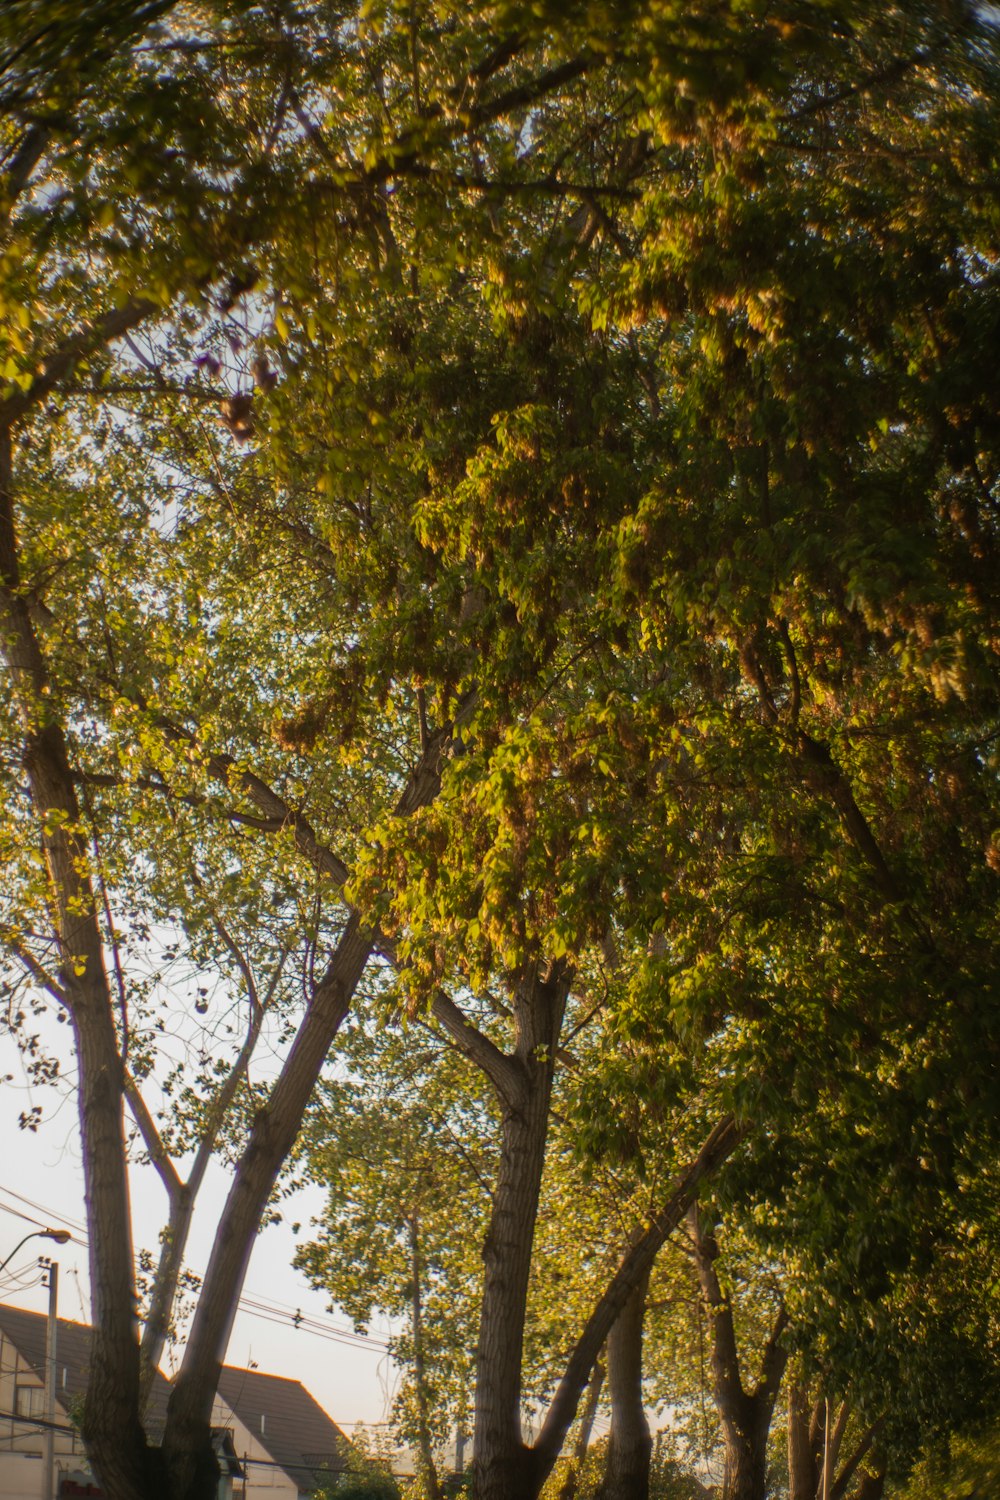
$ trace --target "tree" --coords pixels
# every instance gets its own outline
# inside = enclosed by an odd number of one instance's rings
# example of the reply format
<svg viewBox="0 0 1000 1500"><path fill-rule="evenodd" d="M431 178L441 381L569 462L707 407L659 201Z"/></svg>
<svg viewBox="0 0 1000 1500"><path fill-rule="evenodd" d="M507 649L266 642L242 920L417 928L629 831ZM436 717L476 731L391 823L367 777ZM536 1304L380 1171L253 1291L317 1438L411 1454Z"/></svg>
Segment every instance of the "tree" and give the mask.
<svg viewBox="0 0 1000 1500"><path fill-rule="evenodd" d="M937 1139L939 1123L986 1116L996 1046L982 1019L995 972L996 420L992 375L996 60L974 11L945 8L680 7L664 3L494 8L473 22L442 7L237 6L7 8L4 40L7 359L0 408L0 633L8 669L10 900L3 937L11 965L69 1015L76 1045L97 1330L86 1438L109 1495L208 1493L210 1397L251 1244L323 1063L363 976L396 966L416 1011L423 1007L490 1080L500 1114L501 1150L486 1261L477 1378L477 1485L483 1500L534 1493L553 1464L604 1341L703 1177L742 1139L744 1117L812 1086L831 1047L899 1053ZM725 1111L664 1195L591 1312L531 1451L518 1428L524 1318L558 1056L569 1031L604 997L597 959L611 940L634 959L614 1003L626 1025L721 1060ZM168 1166L169 1140L133 1085L156 1081L148 1027L133 1036L118 920L128 906L133 933L180 933L188 973L208 960L245 985L251 1042L272 981L275 1025L299 1023L277 1077L250 1090L237 1044L204 1112L205 1140L225 1140L238 1162L158 1456L141 1432L123 1117L125 1098L173 1205L146 1355L163 1336L193 1179ZM282 980L294 954L306 972L304 1005ZM207 411L220 411L225 442L208 437ZM23 50L12 25L40 14ZM82 35L95 65L68 61Z"/></svg>
<svg viewBox="0 0 1000 1500"><path fill-rule="evenodd" d="M237 39L242 12L221 5L191 12L193 30L147 29L163 7L107 6L87 20L100 70L69 65L62 11L50 7L27 51L12 44L5 58L13 107L8 117L6 299L10 343L0 459L3 642L13 688L9 732L29 785L12 776L9 791L21 874L5 926L7 954L69 1017L74 1032L91 1243L95 1344L84 1431L89 1450L109 1495L194 1494L213 1486L207 1421L214 1383L250 1247L318 1072L375 942L356 915L333 917L305 864L342 887L347 866L319 843L308 821L250 766L233 708L249 683L257 721L273 712L273 685L246 652L248 562L244 542L200 501L227 488L252 492L234 456L197 448L199 403L217 401L235 438L248 436L246 393L182 378L198 335L251 342L252 251L264 251L290 166L311 141L320 176L305 174L305 197L344 205L338 243L355 245L385 220L378 187L400 170L413 138L404 124L360 167L352 159L366 124L344 119L342 177L303 123L323 54L364 72L371 60L362 42L344 52L326 11L283 19L257 12ZM122 898L104 873L104 851L127 868L129 828L143 829L130 854L151 855L159 798L182 820L204 814L194 837L197 858L228 834L226 877L250 874L231 825L273 837L287 829L298 869L298 910L318 909L297 940L308 959L307 1006L278 1077L246 1107L237 1169L170 1408L161 1463L143 1438L123 1120L125 1098L170 1194L171 1209L146 1356L160 1347L176 1282L190 1202L228 1105L241 1093L249 1052L240 1048L208 1107L203 1144L187 1181L170 1162L168 1142L136 1087L151 1054L130 1031L114 908ZM445 89L489 90L492 104L430 131L445 146L579 74L579 63L533 81L523 59L508 95L497 78L527 44L501 37L474 58L465 32L447 64ZM183 885L183 858L154 863L152 908L191 940L191 965L210 921L217 950L244 981L251 1013L246 1048L258 1032L262 1003L251 963L232 933L232 912ZM451 722L445 719L415 747L408 734L382 780L382 793L403 813L432 797ZM139 424L158 448L144 485L115 491ZM100 588L103 572L125 587L126 608L110 609ZM90 504L101 521L87 548L74 546ZM122 456L101 467L87 431L93 430ZM172 463L195 484L188 496L165 478ZM208 682L233 696L213 714ZM286 317L271 301L272 337L280 340ZM170 402L195 409L191 426L175 418ZM143 350L127 340L142 326L153 334ZM217 380L222 362L211 354L200 368ZM58 216L38 215L38 201L59 202ZM36 303L49 314L46 326L31 323ZM32 852L36 833L45 845L41 868ZM119 520L132 507L133 528L123 536ZM274 384L263 365L257 378L262 392ZM235 539L240 557L218 567ZM232 906L249 917L243 889Z"/></svg>
<svg viewBox="0 0 1000 1500"><path fill-rule="evenodd" d="M788 1356L782 1339L788 1319L784 1308L780 1306L766 1342L757 1381L748 1391L742 1373L731 1299L722 1286L715 1266L720 1252L714 1233L703 1223L697 1205L689 1213L689 1236L709 1323L714 1396L724 1436L725 1466L722 1489L723 1500L763 1500L767 1492L767 1439Z"/></svg>
<svg viewBox="0 0 1000 1500"><path fill-rule="evenodd" d="M790 1389L788 1400L788 1447L789 1493L792 1500L807 1496L811 1500L826 1493L838 1500L847 1493L854 1479L860 1477L859 1489L850 1492L861 1497L878 1494L885 1482L885 1464L873 1447L884 1424L883 1417L867 1423L855 1423L851 1441L846 1441L853 1413L848 1398L832 1404L828 1396L819 1396L810 1403L806 1390L799 1384Z"/></svg>
<svg viewBox="0 0 1000 1500"><path fill-rule="evenodd" d="M488 1103L469 1092L465 1064L427 1036L419 1046L397 1021L383 1032L356 1023L345 1035L337 1060L348 1076L324 1080L311 1107L297 1151L305 1176L326 1188L328 1198L317 1236L303 1247L297 1262L361 1328L367 1325L375 1308L403 1326L390 1342L391 1353L405 1374L394 1412L398 1435L417 1451L419 1480L429 1498L441 1493L435 1455L458 1428L467 1427L473 1378L472 1361L479 1301L480 1259L494 1169L494 1127Z"/></svg>
<svg viewBox="0 0 1000 1500"><path fill-rule="evenodd" d="M643 1325L650 1277L648 1271L632 1293L630 1300L609 1333L607 1347L608 1384L611 1403L611 1425L603 1483L601 1489L602 1500L624 1500L628 1495L647 1500L653 1444L643 1400Z"/></svg>

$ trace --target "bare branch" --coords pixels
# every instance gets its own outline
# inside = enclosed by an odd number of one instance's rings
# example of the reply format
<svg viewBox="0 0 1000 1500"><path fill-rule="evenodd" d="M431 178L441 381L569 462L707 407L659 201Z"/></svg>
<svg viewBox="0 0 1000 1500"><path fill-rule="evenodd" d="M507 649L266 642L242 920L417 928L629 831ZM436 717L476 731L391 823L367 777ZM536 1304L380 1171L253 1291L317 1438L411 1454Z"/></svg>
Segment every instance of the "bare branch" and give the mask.
<svg viewBox="0 0 1000 1500"><path fill-rule="evenodd" d="M182 1188L182 1182L134 1077L128 1069L123 1068L123 1086L126 1100L149 1157L165 1188L169 1201L173 1206Z"/></svg>
<svg viewBox="0 0 1000 1500"><path fill-rule="evenodd" d="M157 304L148 299L137 298L89 323L67 339L39 365L37 373L26 390L14 393L0 403L0 427L8 429L47 397L59 383L70 375L80 360L96 352L144 321L157 311Z"/></svg>
<svg viewBox="0 0 1000 1500"><path fill-rule="evenodd" d="M5 931L2 936L3 946L10 952L32 977L40 987L44 989L63 1006L68 1006L68 994L49 973L19 941L11 932Z"/></svg>
<svg viewBox="0 0 1000 1500"><path fill-rule="evenodd" d="M746 1128L737 1124L733 1116L726 1116L714 1126L696 1155L674 1179L662 1205L651 1218L647 1229L627 1253L591 1314L571 1354L532 1451L540 1474L548 1474L559 1454L595 1362L611 1328L635 1288L653 1262L662 1245L684 1217L701 1181L731 1156L746 1135Z"/></svg>

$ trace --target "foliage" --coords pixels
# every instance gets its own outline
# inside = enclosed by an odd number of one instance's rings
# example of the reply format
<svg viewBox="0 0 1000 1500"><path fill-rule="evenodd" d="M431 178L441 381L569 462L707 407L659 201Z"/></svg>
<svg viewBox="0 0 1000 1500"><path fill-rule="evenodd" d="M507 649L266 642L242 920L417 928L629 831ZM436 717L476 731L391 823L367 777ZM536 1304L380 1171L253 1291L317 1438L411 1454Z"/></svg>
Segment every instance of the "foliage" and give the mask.
<svg viewBox="0 0 1000 1500"><path fill-rule="evenodd" d="M399 1500L401 1489L391 1471L388 1457L378 1451L378 1444L372 1445L361 1432L355 1432L348 1449L346 1467L336 1480L315 1492L325 1500Z"/></svg>
<svg viewBox="0 0 1000 1500"><path fill-rule="evenodd" d="M670 1431L661 1431L656 1435L651 1460L649 1480L649 1500L703 1500L710 1492L679 1459L677 1446ZM607 1440L602 1439L590 1446L578 1473L576 1494L583 1500L598 1500L603 1477ZM543 1500L556 1500L565 1477L562 1471L557 1469L543 1495Z"/></svg>
<svg viewBox="0 0 1000 1500"><path fill-rule="evenodd" d="M905 1486L891 1492L901 1500L915 1500L918 1496L932 1493L942 1500L978 1500L995 1492L1000 1481L1000 1449L995 1425L975 1431L956 1431L942 1447L921 1458Z"/></svg>
<svg viewBox="0 0 1000 1500"><path fill-rule="evenodd" d="M80 1090L103 1395L87 1408L110 1450L139 1424L122 1110L133 1117L132 1156L160 1172L169 1214L146 1327L153 1355L170 1327L192 1198L214 1151L234 1168L216 1269L198 1305L182 1390L204 1393L249 1248L327 1052L349 1007L359 1012L310 1130L314 1170L330 1178L332 1211L307 1265L362 1323L374 1307L412 1313L423 1266L426 1405L449 1417L465 1397L488 1207L460 1165L508 1183L520 1161L511 1077L541 1079L532 1097L560 1118L523 1200L543 1215L518 1317L528 1316L520 1398L543 1400L600 1284L710 1122L730 1110L751 1133L740 1167L718 1188L734 1250L779 1273L803 1346L831 1378L867 1379L873 1408L894 1383L926 1429L947 1427L997 1350L991 1308L951 1288L994 1244L998 796L996 268L997 60L994 31L967 5L636 3L492 5L282 3L16 0L1 16L0 632L11 689L4 698L0 918L10 1026L40 1080L67 1069ZM74 1059L50 1057L32 1012L47 1009L73 1033ZM492 1095L435 1054L444 1035L492 1081ZM178 1495L182 1440L173 1414L165 1442ZM128 1496L152 1484L137 1437ZM416 1367L413 1328L398 1351Z"/></svg>
<svg viewBox="0 0 1000 1500"><path fill-rule="evenodd" d="M489 1103L470 1092L465 1070L428 1035L417 1041L399 1019L381 1032L356 1024L346 1032L338 1058L347 1076L324 1080L312 1105L298 1149L307 1176L324 1187L329 1196L317 1236L300 1250L296 1263L364 1330L376 1308L400 1327L390 1342L392 1355L407 1373L393 1412L401 1440L416 1444L421 1408L428 1414L433 1444L442 1445L468 1413L479 1296L479 1248L484 1231L495 1164L494 1130Z"/></svg>

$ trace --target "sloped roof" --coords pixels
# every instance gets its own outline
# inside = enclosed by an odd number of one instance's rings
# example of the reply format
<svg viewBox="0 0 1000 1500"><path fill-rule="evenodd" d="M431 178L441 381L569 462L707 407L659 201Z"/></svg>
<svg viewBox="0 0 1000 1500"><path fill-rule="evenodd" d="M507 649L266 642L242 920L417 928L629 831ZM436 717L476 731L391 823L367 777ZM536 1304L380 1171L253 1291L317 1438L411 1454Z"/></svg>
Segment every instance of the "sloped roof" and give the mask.
<svg viewBox="0 0 1000 1500"><path fill-rule="evenodd" d="M83 1399L88 1381L92 1332L91 1326L58 1318L57 1323L56 1354L56 1400L68 1412ZM40 1380L44 1381L47 1319L45 1315L0 1303L0 1328ZM150 1435L155 1436L162 1430L170 1388L166 1378L157 1370L150 1405Z"/></svg>
<svg viewBox="0 0 1000 1500"><path fill-rule="evenodd" d="M301 1491L310 1491L327 1472L344 1469L349 1442L300 1382L258 1371L223 1366L217 1392ZM58 1402L67 1411L84 1397L88 1378L92 1327L58 1318L56 1392ZM39 1377L44 1380L46 1316L0 1303L0 1328ZM153 1442L158 1440L163 1428L170 1385L160 1370L156 1373L147 1429Z"/></svg>
<svg viewBox="0 0 1000 1500"><path fill-rule="evenodd" d="M344 1469L349 1443L345 1436L300 1382L258 1371L226 1366L221 1371L218 1393L300 1490L307 1491L322 1480L324 1473Z"/></svg>

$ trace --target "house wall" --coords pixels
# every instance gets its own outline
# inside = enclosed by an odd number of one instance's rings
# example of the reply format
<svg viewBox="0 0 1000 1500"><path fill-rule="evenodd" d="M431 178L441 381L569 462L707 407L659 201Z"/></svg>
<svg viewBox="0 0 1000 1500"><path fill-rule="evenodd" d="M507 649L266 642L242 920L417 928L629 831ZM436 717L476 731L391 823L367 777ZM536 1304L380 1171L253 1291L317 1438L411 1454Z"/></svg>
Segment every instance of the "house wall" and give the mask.
<svg viewBox="0 0 1000 1500"><path fill-rule="evenodd" d="M300 1489L275 1462L266 1446L266 1434L256 1433L240 1420L224 1400L217 1396L213 1408L212 1425L231 1429L235 1450L246 1471L246 1480L233 1480L233 1500L298 1500ZM45 1430L12 1416L0 1417L0 1500L44 1500L44 1460ZM18 1388L35 1394L20 1397L31 1405L31 1415L44 1417L44 1382L30 1369L9 1339L0 1330L0 1413L17 1413ZM85 1484L90 1475L82 1442L74 1431L56 1431L54 1441L56 1491L60 1475L68 1475ZM63 1375L57 1359L57 1392L56 1421L60 1427L70 1428L69 1411L58 1402L58 1387Z"/></svg>
<svg viewBox="0 0 1000 1500"><path fill-rule="evenodd" d="M271 1454L265 1446L266 1430L263 1438L251 1430L235 1413L222 1397L217 1395L213 1404L212 1425L231 1429L235 1449L241 1464L246 1469L245 1492L241 1479L234 1480L234 1500L277 1500L298 1500L299 1488L280 1467L276 1467Z"/></svg>
<svg viewBox="0 0 1000 1500"><path fill-rule="evenodd" d="M0 1495L5 1500L40 1500L43 1489L43 1459L39 1456L5 1452L0 1452Z"/></svg>
<svg viewBox="0 0 1000 1500"><path fill-rule="evenodd" d="M45 1429L11 1416L0 1416L0 1500L43 1500ZM19 1400L30 1402L31 1415L44 1417L44 1384L28 1366L10 1340L0 1330L0 1413L16 1414ZM61 1472L77 1474L87 1469L82 1443L75 1432L56 1431L54 1438L56 1480ZM57 1388L56 1421L60 1427L70 1427L69 1412L58 1402L58 1389L64 1374L57 1358L56 1377Z"/></svg>

